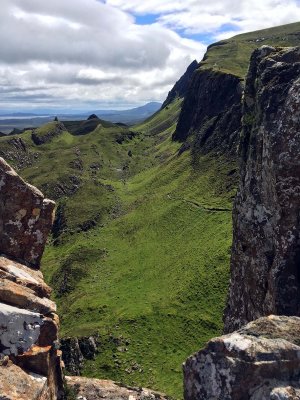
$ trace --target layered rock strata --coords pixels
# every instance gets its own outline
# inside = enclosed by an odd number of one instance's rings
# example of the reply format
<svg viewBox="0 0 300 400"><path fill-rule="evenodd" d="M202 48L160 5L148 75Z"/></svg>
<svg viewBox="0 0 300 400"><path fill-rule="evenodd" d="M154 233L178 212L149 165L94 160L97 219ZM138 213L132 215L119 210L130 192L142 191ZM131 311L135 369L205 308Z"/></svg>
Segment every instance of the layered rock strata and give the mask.
<svg viewBox="0 0 300 400"><path fill-rule="evenodd" d="M263 400L291 400L299 399L300 391L300 317L269 316L260 318L234 333L217 338L211 340L204 349L189 358L184 365L184 383L185 391L184 396L185 400Z"/></svg>
<svg viewBox="0 0 300 400"><path fill-rule="evenodd" d="M0 299L0 398L7 400L55 400L63 397L63 379L61 367L61 352L57 350L58 328L59 320L56 314L56 304L49 299L51 290L44 281L42 273L38 270L39 264L53 219L54 203L44 197L39 190L23 181L17 174L4 160L0 158Z"/></svg>
<svg viewBox="0 0 300 400"><path fill-rule="evenodd" d="M299 268L300 256L300 125L300 48L290 48L278 49L264 46L253 53L246 82L244 97L243 133L241 144L241 154L240 183L233 211L233 243L231 263L231 281L227 307L224 314L225 332L230 332L261 316L272 314L300 316L300 272Z"/></svg>

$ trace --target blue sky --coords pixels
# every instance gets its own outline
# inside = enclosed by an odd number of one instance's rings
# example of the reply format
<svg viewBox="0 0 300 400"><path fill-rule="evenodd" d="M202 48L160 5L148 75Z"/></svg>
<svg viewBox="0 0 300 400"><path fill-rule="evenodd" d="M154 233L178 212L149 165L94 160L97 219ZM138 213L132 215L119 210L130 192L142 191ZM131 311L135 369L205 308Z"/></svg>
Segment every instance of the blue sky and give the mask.
<svg viewBox="0 0 300 400"><path fill-rule="evenodd" d="M0 69L0 111L27 111L39 109L83 109L128 108L141 105L150 101L163 101L176 80L183 74L189 63L195 59L201 60L208 44L240 33L292 22L300 21L300 0L210 0L146 0L52 0L48 2L40 0L1 0L0 29L1 50Z"/></svg>

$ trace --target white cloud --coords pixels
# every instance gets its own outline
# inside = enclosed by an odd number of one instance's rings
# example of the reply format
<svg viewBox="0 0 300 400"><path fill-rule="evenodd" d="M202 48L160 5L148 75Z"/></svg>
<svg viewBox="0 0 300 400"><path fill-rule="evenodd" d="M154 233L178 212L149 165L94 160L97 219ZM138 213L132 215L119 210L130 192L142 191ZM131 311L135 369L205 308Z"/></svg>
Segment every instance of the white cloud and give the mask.
<svg viewBox="0 0 300 400"><path fill-rule="evenodd" d="M240 33L298 21L300 20L300 4L298 0L214 0L209 2L206 0L179 0L175 1L167 0L149 0L145 1L135 0L107 0L106 3L120 9L142 15L148 13L159 14L158 21L161 24L172 29L182 29L188 34L210 32L214 34L225 25L233 24Z"/></svg>
<svg viewBox="0 0 300 400"><path fill-rule="evenodd" d="M291 0L218 0L209 2L205 0L101 0L1 0L0 29L1 54L0 63L0 104L3 109L8 107L29 108L38 105L73 107L83 107L111 105L113 106L146 102L150 100L164 100L168 91L193 59L201 60L206 47L197 41L181 37L178 31L186 34L207 33L213 38L224 38L236 31L243 32L300 20L300 10L299 1ZM135 15L157 14L157 22L149 25L137 25Z"/></svg>
<svg viewBox="0 0 300 400"><path fill-rule="evenodd" d="M94 0L52 0L48 2L37 0L1 0L0 29L1 52L0 67L0 88L2 109L12 103L19 107L28 99L27 108L40 100L40 104L51 103L56 104L76 101L77 105L93 102L139 103L150 100L163 100L171 86L184 71L188 64L195 58L201 59L206 47L200 43L182 38L175 32L159 24L140 26L136 24L133 16L123 11L102 2ZM31 88L36 85L39 89L33 92Z"/></svg>

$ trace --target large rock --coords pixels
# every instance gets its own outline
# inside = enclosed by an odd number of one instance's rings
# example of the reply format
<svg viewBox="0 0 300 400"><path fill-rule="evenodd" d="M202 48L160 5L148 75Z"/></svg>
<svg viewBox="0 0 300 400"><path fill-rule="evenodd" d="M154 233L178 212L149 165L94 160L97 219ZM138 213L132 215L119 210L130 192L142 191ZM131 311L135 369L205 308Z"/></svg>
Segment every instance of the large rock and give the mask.
<svg viewBox="0 0 300 400"><path fill-rule="evenodd" d="M0 160L0 252L6 255L22 261L31 266L38 268L43 252L47 237L52 225L53 219L54 202L45 198L39 190L25 182L1 157Z"/></svg>
<svg viewBox="0 0 300 400"><path fill-rule="evenodd" d="M234 333L217 338L211 340L204 349L189 358L184 365L184 400L261 400L298 399L300 391L300 317L269 316L260 318Z"/></svg>
<svg viewBox="0 0 300 400"><path fill-rule="evenodd" d="M225 332L230 332L261 316L270 314L289 315L300 315L300 276L299 272L300 254L300 222L299 218L300 200L300 48L277 49L270 47L263 47L253 53L246 82L244 98L243 133L241 145L242 162L240 183L234 206L233 217L234 232L231 265L231 281L227 307L224 314Z"/></svg>
<svg viewBox="0 0 300 400"><path fill-rule="evenodd" d="M52 217L54 206L54 202L45 199L39 190L23 181L9 166L4 160L0 158L0 252L4 254L0 255L0 399L11 400L53 400L62 399L64 395L64 387L62 371L61 353L58 349L58 320L55 303L49 299L51 290L44 281L42 273L37 270L52 223Z"/></svg>
<svg viewBox="0 0 300 400"><path fill-rule="evenodd" d="M150 389L140 388L126 387L109 380L91 379L73 376L67 376L66 379L67 384L77 399L88 400L100 400L104 399L111 400L167 400L166 396L160 393L149 390Z"/></svg>

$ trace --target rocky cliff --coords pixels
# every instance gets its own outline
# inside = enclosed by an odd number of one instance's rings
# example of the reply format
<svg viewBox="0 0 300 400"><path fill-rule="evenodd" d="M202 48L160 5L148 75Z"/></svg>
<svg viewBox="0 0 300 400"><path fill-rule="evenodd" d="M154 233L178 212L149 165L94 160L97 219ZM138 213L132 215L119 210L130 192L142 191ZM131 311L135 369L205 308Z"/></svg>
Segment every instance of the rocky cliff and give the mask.
<svg viewBox="0 0 300 400"><path fill-rule="evenodd" d="M300 250L299 238L300 180L300 90L300 48L277 49L270 47L263 47L253 53L251 60L244 95L243 133L241 145L241 178L233 212L233 224L234 232L231 265L231 280L228 304L225 313L225 331L229 332L258 317L271 314L288 315L300 315L300 277L299 272Z"/></svg>
<svg viewBox="0 0 300 400"><path fill-rule="evenodd" d="M49 298L51 290L44 281L42 273L38 270L39 264L53 219L54 202L44 198L43 194L39 190L23 181L17 174L4 160L0 158L0 257L0 398L7 400L55 400L63 397L63 381L60 352L57 348L58 320L56 313L56 305Z"/></svg>
<svg viewBox="0 0 300 400"><path fill-rule="evenodd" d="M200 62L200 67L195 73L184 101L176 129L173 135L173 140L184 141L191 137L194 142L193 146L194 152L206 153L212 151L231 153L235 155L241 126L241 108L242 82L240 78L231 74L216 70L203 68Z"/></svg>
<svg viewBox="0 0 300 400"><path fill-rule="evenodd" d="M178 97L182 98L183 97L187 94L191 80L195 70L197 69L199 64L195 59L188 67L186 71L176 83L169 93L166 99L162 105L161 109L165 108L168 105Z"/></svg>

